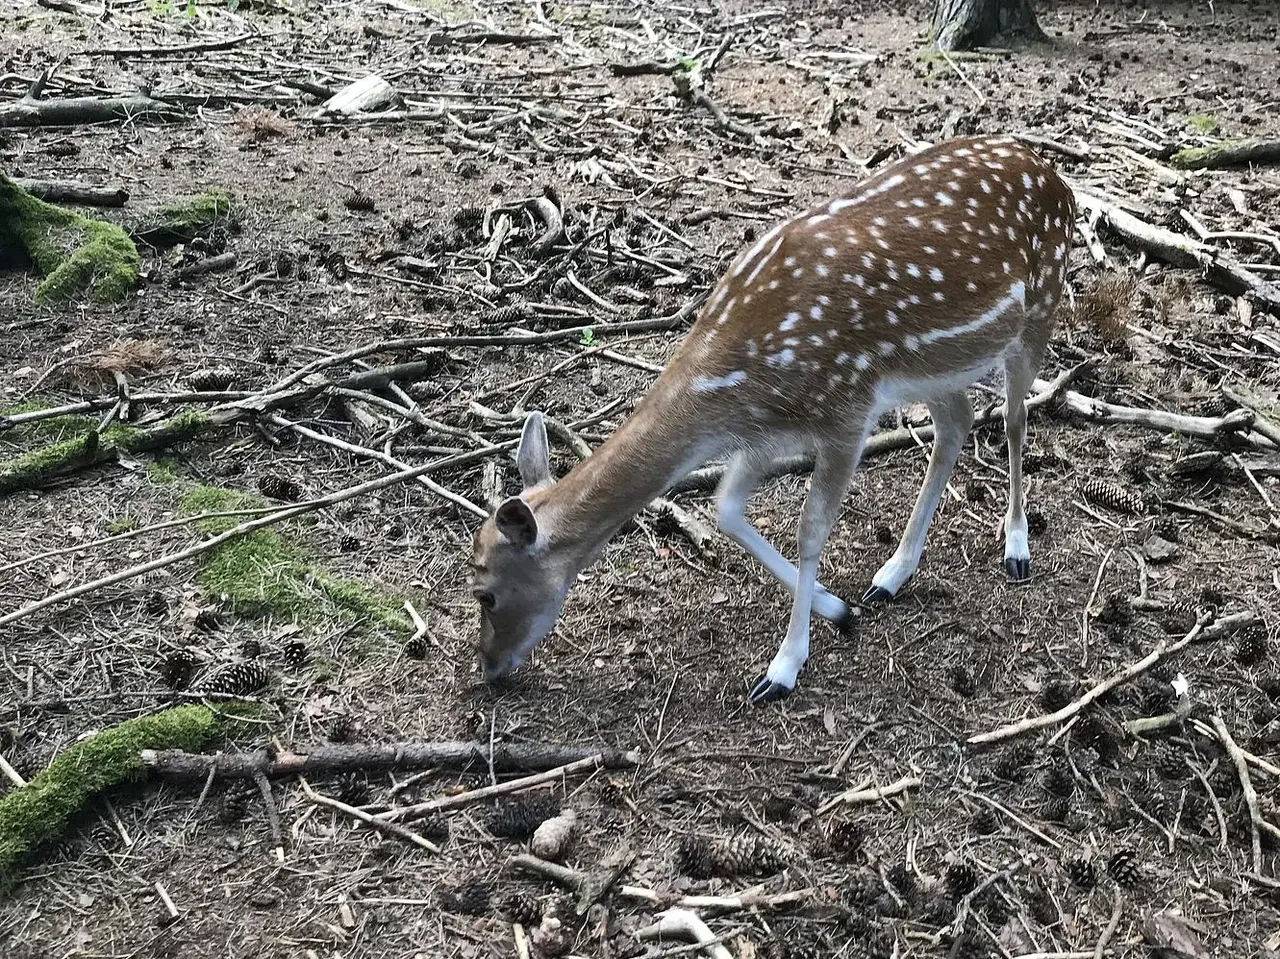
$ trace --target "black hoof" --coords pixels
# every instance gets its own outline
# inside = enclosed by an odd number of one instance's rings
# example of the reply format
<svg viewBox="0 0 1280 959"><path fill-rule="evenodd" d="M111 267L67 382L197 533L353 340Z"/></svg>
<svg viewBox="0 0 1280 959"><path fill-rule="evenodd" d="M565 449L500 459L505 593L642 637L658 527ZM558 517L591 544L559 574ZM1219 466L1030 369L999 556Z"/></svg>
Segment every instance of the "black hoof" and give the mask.
<svg viewBox="0 0 1280 959"><path fill-rule="evenodd" d="M863 595L861 601L862 605L870 605L891 602L894 598L892 593L881 587L872 585Z"/></svg>
<svg viewBox="0 0 1280 959"><path fill-rule="evenodd" d="M1030 558L1007 558L1004 563L1006 572L1009 580L1013 582L1024 582L1031 578Z"/></svg>
<svg viewBox="0 0 1280 959"><path fill-rule="evenodd" d="M791 694L792 689L770 680L766 676L758 681L748 694L748 700L753 706L785 698Z"/></svg>
<svg viewBox="0 0 1280 959"><path fill-rule="evenodd" d="M833 621L833 625L837 631L842 634L846 634L851 632L861 616L862 612L860 608L846 604L845 611L840 617Z"/></svg>

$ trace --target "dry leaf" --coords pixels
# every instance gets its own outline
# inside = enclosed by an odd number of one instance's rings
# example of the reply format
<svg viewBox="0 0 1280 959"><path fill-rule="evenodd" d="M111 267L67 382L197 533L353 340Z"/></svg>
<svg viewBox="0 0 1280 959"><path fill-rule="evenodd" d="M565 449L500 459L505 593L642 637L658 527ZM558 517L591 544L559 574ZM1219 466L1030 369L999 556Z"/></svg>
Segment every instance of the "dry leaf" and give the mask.
<svg viewBox="0 0 1280 959"><path fill-rule="evenodd" d="M1146 940L1160 959L1209 959L1210 953L1201 945L1199 937L1189 921L1179 915L1168 912L1148 913L1144 914L1141 925L1142 932Z"/></svg>

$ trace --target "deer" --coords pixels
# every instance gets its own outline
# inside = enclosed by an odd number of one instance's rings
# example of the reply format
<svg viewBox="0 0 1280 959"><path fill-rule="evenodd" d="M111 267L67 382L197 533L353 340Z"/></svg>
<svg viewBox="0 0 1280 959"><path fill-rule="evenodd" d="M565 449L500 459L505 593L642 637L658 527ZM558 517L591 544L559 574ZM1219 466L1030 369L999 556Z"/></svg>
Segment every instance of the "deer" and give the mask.
<svg viewBox="0 0 1280 959"><path fill-rule="evenodd" d="M893 600L918 568L929 527L975 420L966 390L1003 368L1009 500L1003 523L1005 575L1014 584L1032 577L1021 458L1027 434L1026 398L1043 360L1064 288L1076 213L1074 193L1046 160L1013 137L950 139L899 158L840 194L777 224L740 252L710 292L666 367L614 433L558 481L551 475L545 416L535 411L524 419L515 457L522 491L502 500L474 533L470 563L473 597L480 609L479 663L484 682L494 683L519 668L555 625L572 586L628 521L680 479L710 460L726 461L715 496L716 525L787 589L792 600L786 631L766 672L749 689L747 701L755 706L790 696L809 657L812 615L844 627L863 609ZM909 403L925 403L934 424L934 439L921 487L896 550L878 569L856 609L817 580L819 563L867 441L882 414ZM809 454L813 465L799 517L797 562L791 563L745 516L746 503L775 460Z"/></svg>

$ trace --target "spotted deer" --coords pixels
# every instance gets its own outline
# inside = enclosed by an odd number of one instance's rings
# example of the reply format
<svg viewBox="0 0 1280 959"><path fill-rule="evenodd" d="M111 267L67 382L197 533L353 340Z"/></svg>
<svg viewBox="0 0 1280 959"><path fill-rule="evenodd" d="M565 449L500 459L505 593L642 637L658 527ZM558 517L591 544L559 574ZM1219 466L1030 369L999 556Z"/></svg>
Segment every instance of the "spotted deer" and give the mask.
<svg viewBox="0 0 1280 959"><path fill-rule="evenodd" d="M1062 292L1075 215L1073 193L1047 162L1014 139L975 137L936 144L886 166L846 195L821 203L767 231L731 263L667 367L615 434L558 482L550 475L545 424L537 412L526 419L516 458L524 491L503 501L475 533L472 556L473 594L481 608L480 659L485 681L497 680L521 664L555 624L570 588L623 525L671 484L710 459L728 459L716 496L718 528L754 556L792 595L790 619L776 656L747 696L755 704L790 694L809 655L811 613L841 625L851 618L851 607L816 580L819 561L866 441L882 412L910 402L924 402L936 430L925 477L897 550L876 572L861 602L890 601L917 568L929 526L974 420L965 390L999 366L1004 372L1009 494L1005 523L1004 568L1013 582L1031 577L1021 463L1026 431L1025 397L1041 364ZM799 519L797 565L790 563L744 516L745 503L777 457L811 452L813 472Z"/></svg>

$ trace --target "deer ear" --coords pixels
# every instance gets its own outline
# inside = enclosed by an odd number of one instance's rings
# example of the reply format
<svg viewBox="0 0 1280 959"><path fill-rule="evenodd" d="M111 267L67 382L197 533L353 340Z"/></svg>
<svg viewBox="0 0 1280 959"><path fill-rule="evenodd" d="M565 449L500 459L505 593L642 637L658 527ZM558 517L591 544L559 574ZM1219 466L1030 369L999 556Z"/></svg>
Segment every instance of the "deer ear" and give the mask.
<svg viewBox="0 0 1280 959"><path fill-rule="evenodd" d="M536 519L527 503L519 497L510 497L499 506L495 514L495 522L500 533L521 550L529 550L538 538L538 528Z"/></svg>
<svg viewBox="0 0 1280 959"><path fill-rule="evenodd" d="M526 490L548 482L552 479L549 464L549 447L546 429L542 414L536 411L527 414L516 456L517 465L523 485Z"/></svg>

